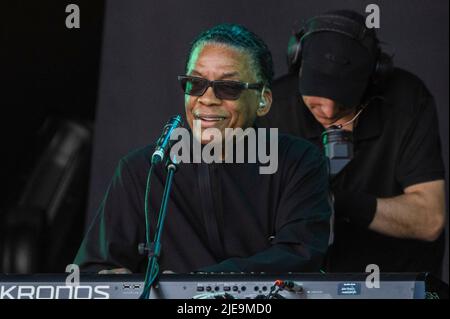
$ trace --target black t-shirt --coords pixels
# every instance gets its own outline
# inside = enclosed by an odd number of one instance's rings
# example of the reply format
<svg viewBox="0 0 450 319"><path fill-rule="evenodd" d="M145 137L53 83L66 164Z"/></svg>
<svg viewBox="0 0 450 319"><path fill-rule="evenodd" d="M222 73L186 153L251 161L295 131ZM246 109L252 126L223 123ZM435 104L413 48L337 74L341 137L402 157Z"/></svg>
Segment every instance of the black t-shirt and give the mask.
<svg viewBox="0 0 450 319"><path fill-rule="evenodd" d="M347 165L331 182L332 190L342 190L368 193L380 198L401 195L406 187L416 184L445 178L441 150L436 110L434 100L422 82L415 76L401 69L395 69L391 77L379 95L383 98L374 100L361 114L353 131L354 145L354 157ZM434 242L427 242L409 239L400 239L382 235L367 229L362 229L339 218L339 212L336 212L334 243L330 250L328 261L329 271L363 272L368 264L377 264L383 272L406 271L424 271L439 272L444 250L444 235ZM260 127L278 127L280 131L305 138L322 148L320 135L324 129L304 104L298 92L298 80L296 75L287 75L276 81L273 87L273 105L269 114L257 122Z"/></svg>
<svg viewBox="0 0 450 319"><path fill-rule="evenodd" d="M278 168L275 174L259 174L259 163L245 163L181 164L175 175L162 237L162 252L160 260L160 269L184 273L198 270L220 272L268 272L272 273L308 271L320 271L329 242L331 209L329 204L328 181L326 162L320 150L305 140L288 136L280 136L278 146ZM146 257L138 254L138 244L145 242L144 196L146 187L146 179L153 147L148 146L125 157L120 161L113 179L97 214L83 241L75 261L83 271L97 271L103 269L126 267L135 272L144 272L147 262ZM152 239L167 173L160 164L155 169L152 179L149 199L151 234Z"/></svg>

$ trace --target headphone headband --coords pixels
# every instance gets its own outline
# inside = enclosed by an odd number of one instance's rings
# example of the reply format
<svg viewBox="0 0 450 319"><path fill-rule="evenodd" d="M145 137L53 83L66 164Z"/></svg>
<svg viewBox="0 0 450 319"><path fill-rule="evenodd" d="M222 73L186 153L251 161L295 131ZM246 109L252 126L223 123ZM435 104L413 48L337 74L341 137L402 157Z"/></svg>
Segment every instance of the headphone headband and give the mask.
<svg viewBox="0 0 450 319"><path fill-rule="evenodd" d="M377 40L373 33L365 25L347 17L336 15L329 14L325 15L319 15L308 20L302 30L298 34L300 42L304 41L305 38L313 34L321 32L329 32L340 33L353 39L362 45L369 52L376 55L378 50Z"/></svg>
<svg viewBox="0 0 450 319"><path fill-rule="evenodd" d="M366 36L368 34L368 30L365 25L361 25L361 24L349 18L343 16L326 14L328 15L320 15L310 19L306 23L304 28L304 33L306 34L314 32L326 31L330 31L342 33L359 41L363 40Z"/></svg>
<svg viewBox="0 0 450 319"><path fill-rule="evenodd" d="M300 31L294 33L289 40L287 56L287 60L289 72L297 72L302 60L302 48L305 38L320 32L332 32L342 34L356 41L363 47L374 57L376 65L372 77L375 82L382 78L386 77L391 71L393 67L392 58L386 54L382 52L374 30L367 28L364 22L360 22L349 17L336 14L324 14L313 17L306 21Z"/></svg>

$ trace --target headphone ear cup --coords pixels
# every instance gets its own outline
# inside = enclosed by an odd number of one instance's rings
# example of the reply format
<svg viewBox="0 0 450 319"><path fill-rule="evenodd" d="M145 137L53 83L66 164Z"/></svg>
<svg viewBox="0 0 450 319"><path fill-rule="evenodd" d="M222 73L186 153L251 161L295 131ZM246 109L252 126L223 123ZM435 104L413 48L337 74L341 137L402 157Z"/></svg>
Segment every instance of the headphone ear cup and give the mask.
<svg viewBox="0 0 450 319"><path fill-rule="evenodd" d="M393 61L391 56L383 52L380 52L377 60L373 78L375 83L379 82L381 80L385 79L389 76L393 69Z"/></svg>
<svg viewBox="0 0 450 319"><path fill-rule="evenodd" d="M287 54L287 63L289 72L292 73L296 72L300 66L301 60L301 40L303 33L304 32L300 32L300 33L293 34L289 39L288 43Z"/></svg>

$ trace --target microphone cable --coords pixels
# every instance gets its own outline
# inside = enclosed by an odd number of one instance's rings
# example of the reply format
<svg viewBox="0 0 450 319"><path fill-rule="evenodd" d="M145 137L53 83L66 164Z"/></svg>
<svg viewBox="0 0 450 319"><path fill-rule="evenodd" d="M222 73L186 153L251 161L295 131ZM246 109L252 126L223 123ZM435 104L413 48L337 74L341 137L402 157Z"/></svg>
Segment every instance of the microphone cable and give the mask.
<svg viewBox="0 0 450 319"><path fill-rule="evenodd" d="M145 226L145 244L143 248L141 243L139 248L139 252L144 254L146 253L149 255L147 256L148 262L144 282L144 289L140 299L148 299L149 290L147 287L149 282L153 282L155 278L150 277L157 277L154 275L152 276L152 270L154 267L152 262L151 264L151 258L147 251L150 249L151 244L150 237L150 223L148 199L151 187L151 178L153 171L153 165L150 161L150 167L147 176L145 193L144 204Z"/></svg>

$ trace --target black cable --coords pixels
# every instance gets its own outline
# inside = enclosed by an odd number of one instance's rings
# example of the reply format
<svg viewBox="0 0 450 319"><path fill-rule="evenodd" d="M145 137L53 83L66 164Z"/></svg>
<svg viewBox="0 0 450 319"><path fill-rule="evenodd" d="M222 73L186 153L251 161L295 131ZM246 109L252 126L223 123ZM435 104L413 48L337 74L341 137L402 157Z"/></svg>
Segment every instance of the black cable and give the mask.
<svg viewBox="0 0 450 319"><path fill-rule="evenodd" d="M151 186L151 178L153 171L153 166L151 163L147 176L146 188L145 192L144 205L145 225L145 229L146 243L143 252L148 254L148 249L150 249L150 227L149 216L148 197L150 192ZM146 290L147 283L148 283L151 276L152 267L151 264L151 259L149 255L144 284L144 290L139 299L148 299L148 293Z"/></svg>
<svg viewBox="0 0 450 319"><path fill-rule="evenodd" d="M146 250L148 254L149 261L148 262L144 285L144 289L139 299L148 299L150 293L151 287L156 279L158 275L159 271L158 259L160 254L161 246L161 238L162 234L163 226L167 212L167 208L170 191L173 181L173 177L175 173L176 169L176 164L171 162L168 166L168 172L167 176L161 205L153 242L149 244ZM147 195L145 204L147 208L148 202ZM146 240L149 240L149 236L147 232ZM146 216L148 212L146 208ZM151 184L148 181L147 185ZM146 226L150 225L148 222Z"/></svg>

